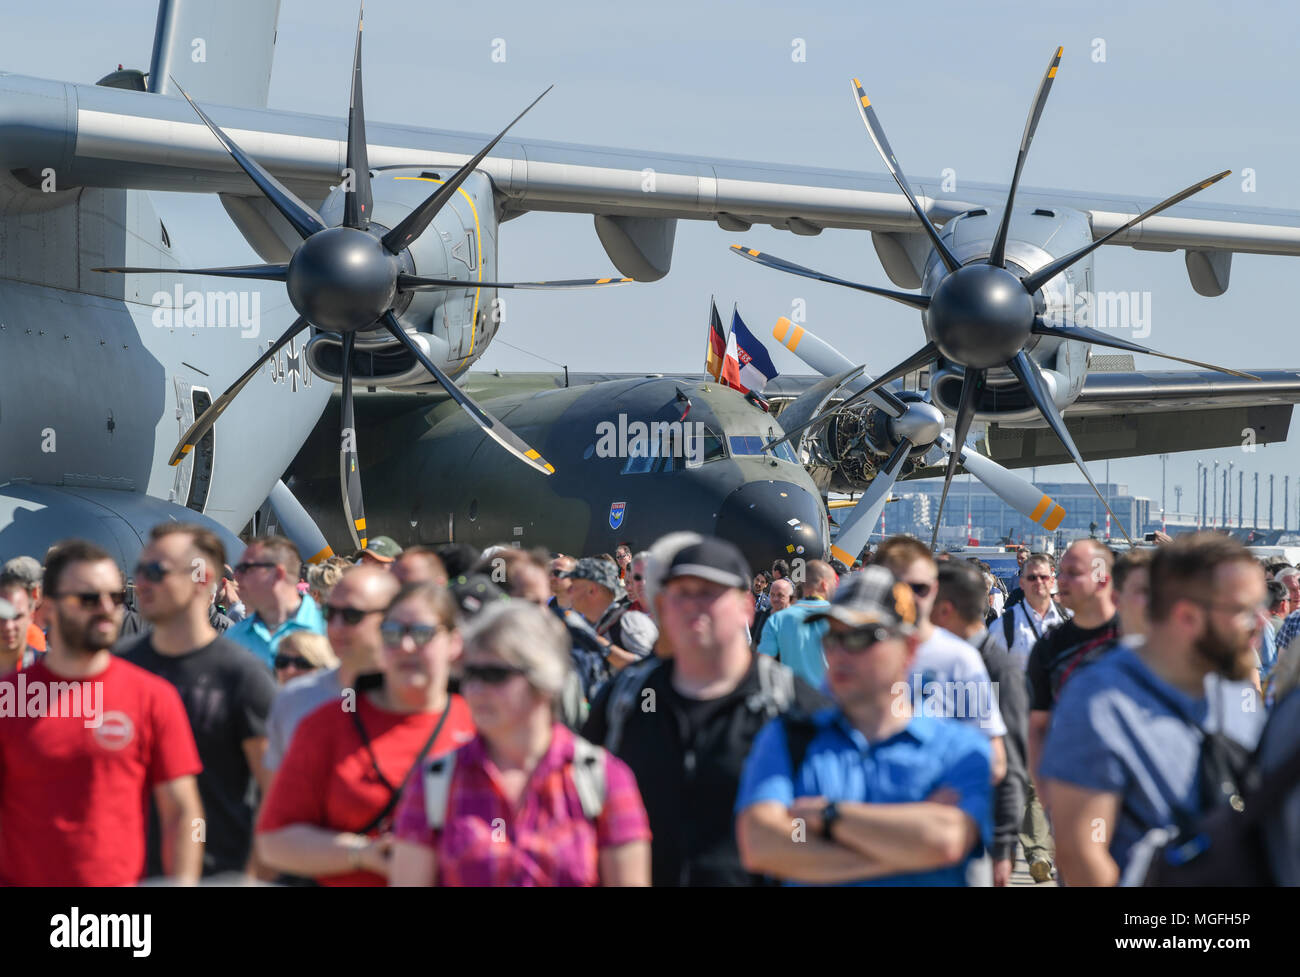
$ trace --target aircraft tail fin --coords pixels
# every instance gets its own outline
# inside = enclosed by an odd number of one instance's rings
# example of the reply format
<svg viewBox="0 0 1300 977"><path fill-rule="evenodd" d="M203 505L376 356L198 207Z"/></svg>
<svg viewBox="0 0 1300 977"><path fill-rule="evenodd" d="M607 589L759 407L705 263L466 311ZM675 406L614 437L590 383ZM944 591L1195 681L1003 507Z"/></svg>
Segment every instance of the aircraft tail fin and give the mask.
<svg viewBox="0 0 1300 977"><path fill-rule="evenodd" d="M150 92L179 96L172 78L200 102L256 108L266 108L273 59L280 0L223 0L219 4L208 0L160 0L148 86Z"/></svg>

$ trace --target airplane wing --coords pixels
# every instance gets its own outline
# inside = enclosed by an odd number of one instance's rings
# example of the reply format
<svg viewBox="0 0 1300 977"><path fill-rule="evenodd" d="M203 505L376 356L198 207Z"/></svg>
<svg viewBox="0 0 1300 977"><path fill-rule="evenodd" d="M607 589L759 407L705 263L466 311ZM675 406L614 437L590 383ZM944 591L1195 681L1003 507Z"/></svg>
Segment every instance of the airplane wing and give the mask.
<svg viewBox="0 0 1300 977"><path fill-rule="evenodd" d="M676 219L710 220L735 233L760 223L810 236L828 227L870 230L887 272L901 286L914 275L906 255L922 235L920 223L890 176L880 173L726 160L507 137L481 165L495 183L503 219L531 211L590 213L609 256L625 273L648 281L669 271ZM249 195L249 183L182 99L149 93L0 74L0 171L16 170L38 183L42 169L53 167L63 187L94 186ZM1115 237L1111 243L1152 250L1184 250L1191 282L1203 294L1218 294L1227 288L1231 252L1300 255L1300 212L1185 202ZM307 201L321 201L339 180L346 158L346 120L258 108L210 105L210 116L276 177ZM389 124L367 123L371 168L402 166L444 168L463 164L486 140L486 136ZM1151 198L1021 187L1017 199L1018 207L1066 207L1084 212L1097 239L1155 203ZM913 180L922 208L939 224L972 208L1003 206L1006 185L965 182L948 194L938 180Z"/></svg>

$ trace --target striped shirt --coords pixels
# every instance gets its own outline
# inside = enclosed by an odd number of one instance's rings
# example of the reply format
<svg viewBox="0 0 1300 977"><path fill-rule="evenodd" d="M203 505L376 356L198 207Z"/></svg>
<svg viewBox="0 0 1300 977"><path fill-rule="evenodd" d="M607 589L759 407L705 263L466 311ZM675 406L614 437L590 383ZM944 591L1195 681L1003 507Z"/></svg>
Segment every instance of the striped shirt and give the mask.
<svg viewBox="0 0 1300 977"><path fill-rule="evenodd" d="M592 822L585 818L571 771L575 735L559 723L553 725L551 745L535 767L516 805L507 799L497 770L480 736L459 749L449 791L444 829L436 831L430 827L426 811L423 777L412 777L395 814L394 833L400 839L436 849L436 884L440 886L589 886L599 884L598 853L602 849L650 839L649 822L634 778L629 768L615 756L605 753L606 793L602 813Z"/></svg>

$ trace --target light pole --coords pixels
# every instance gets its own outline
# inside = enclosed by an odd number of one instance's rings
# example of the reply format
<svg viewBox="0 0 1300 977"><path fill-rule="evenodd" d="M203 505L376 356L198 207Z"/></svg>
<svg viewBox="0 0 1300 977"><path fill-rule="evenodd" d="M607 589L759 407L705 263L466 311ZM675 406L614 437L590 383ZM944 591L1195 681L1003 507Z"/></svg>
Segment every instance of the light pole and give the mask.
<svg viewBox="0 0 1300 977"><path fill-rule="evenodd" d="M1202 470L1204 466L1202 461L1197 460L1196 480L1194 484L1195 506L1195 525L1198 531L1202 528L1202 506L1201 502L1202 492Z"/></svg>
<svg viewBox="0 0 1300 977"><path fill-rule="evenodd" d="M1216 460L1213 464L1213 468L1211 480L1211 505L1209 517L1209 525L1212 529L1216 524L1218 512L1218 469L1221 463Z"/></svg>
<svg viewBox="0 0 1300 977"><path fill-rule="evenodd" d="M1244 471L1238 471L1237 500L1237 527L1242 528L1242 499L1243 489Z"/></svg>
<svg viewBox="0 0 1300 977"><path fill-rule="evenodd" d="M1274 523L1273 512L1274 490L1274 474L1270 472L1269 477L1269 529L1272 530Z"/></svg>
<svg viewBox="0 0 1300 977"><path fill-rule="evenodd" d="M1258 500L1259 488L1259 472L1254 472L1254 503L1253 528L1258 529L1259 525Z"/></svg>

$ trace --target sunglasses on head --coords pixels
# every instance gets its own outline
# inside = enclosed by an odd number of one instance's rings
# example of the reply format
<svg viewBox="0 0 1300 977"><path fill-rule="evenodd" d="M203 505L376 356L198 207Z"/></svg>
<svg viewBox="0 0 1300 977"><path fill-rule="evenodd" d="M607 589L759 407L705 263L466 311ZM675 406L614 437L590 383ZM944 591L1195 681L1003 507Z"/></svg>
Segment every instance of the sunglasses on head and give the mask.
<svg viewBox="0 0 1300 977"><path fill-rule="evenodd" d="M134 575L151 583L159 583L169 574L177 571L167 567L159 561L153 561L146 563L139 563L134 570Z"/></svg>
<svg viewBox="0 0 1300 977"><path fill-rule="evenodd" d="M122 607L126 601L126 592L121 590L116 592L66 592L56 595L61 598L70 597L77 599L81 607L88 609L94 609L100 606L103 598L107 596L114 607Z"/></svg>
<svg viewBox="0 0 1300 977"><path fill-rule="evenodd" d="M301 656L295 656L280 654L276 654L274 661L274 665L275 669L297 668L304 670L314 670L316 666Z"/></svg>
<svg viewBox="0 0 1300 977"><path fill-rule="evenodd" d="M356 625L369 615L382 613L382 609L370 610L365 610L348 607L340 607L332 605L326 605L324 613L327 622L332 623L336 617L341 617L344 622L349 625Z"/></svg>
<svg viewBox="0 0 1300 977"><path fill-rule="evenodd" d="M823 636L823 645L828 647L835 646L854 654L860 653L891 636L888 630L879 626L871 626L841 632L829 631Z"/></svg>
<svg viewBox="0 0 1300 977"><path fill-rule="evenodd" d="M416 646L421 646L427 644L443 629L437 625L404 625L393 622L385 622L380 629L383 643L390 648L396 648L400 647L404 638L409 635Z"/></svg>
<svg viewBox="0 0 1300 977"><path fill-rule="evenodd" d="M500 685L517 675L524 675L524 670L514 666L504 665L475 665L465 664L462 670L462 682L477 681L489 685Z"/></svg>

